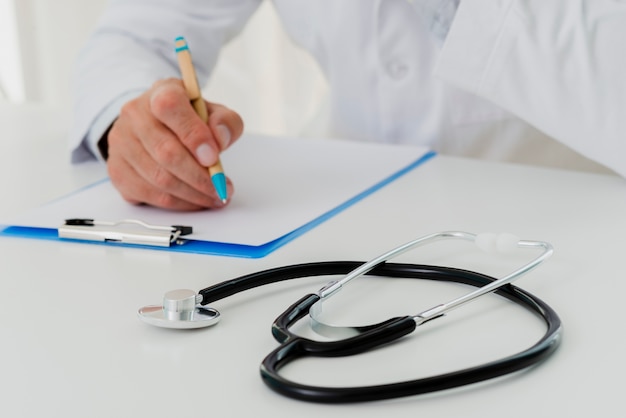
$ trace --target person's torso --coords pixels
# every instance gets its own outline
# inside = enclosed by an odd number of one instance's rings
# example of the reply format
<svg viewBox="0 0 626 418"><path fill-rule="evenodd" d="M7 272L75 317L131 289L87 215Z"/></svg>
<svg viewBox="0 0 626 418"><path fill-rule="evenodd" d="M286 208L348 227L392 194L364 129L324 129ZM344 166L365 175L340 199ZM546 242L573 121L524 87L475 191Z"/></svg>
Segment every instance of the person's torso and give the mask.
<svg viewBox="0 0 626 418"><path fill-rule="evenodd" d="M478 97L447 84L432 75L442 44L429 29L429 24L408 0L273 0L286 31L295 43L307 50L313 55L327 78L329 89L327 132L329 136L366 141L423 145L444 153L492 159L595 170L599 168L502 109Z"/></svg>

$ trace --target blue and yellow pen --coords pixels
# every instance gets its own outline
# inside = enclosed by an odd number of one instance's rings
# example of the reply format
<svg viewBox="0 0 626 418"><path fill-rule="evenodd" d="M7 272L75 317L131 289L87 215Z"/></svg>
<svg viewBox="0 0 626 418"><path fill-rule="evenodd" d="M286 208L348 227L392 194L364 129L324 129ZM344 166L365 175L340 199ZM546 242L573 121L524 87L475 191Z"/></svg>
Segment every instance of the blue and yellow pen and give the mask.
<svg viewBox="0 0 626 418"><path fill-rule="evenodd" d="M188 96L195 111L205 123L208 122L208 112L201 91L193 64L190 51L186 41L183 36L175 39L175 48L181 73L183 83ZM220 160L208 168L213 184L219 197L223 203L226 203L228 197L226 183L226 179Z"/></svg>

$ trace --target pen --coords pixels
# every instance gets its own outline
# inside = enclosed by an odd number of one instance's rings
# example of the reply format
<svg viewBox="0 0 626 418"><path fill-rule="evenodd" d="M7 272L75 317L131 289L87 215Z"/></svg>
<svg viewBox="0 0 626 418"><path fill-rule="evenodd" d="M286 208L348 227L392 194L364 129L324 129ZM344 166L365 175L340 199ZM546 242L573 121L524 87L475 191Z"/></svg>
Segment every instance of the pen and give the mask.
<svg viewBox="0 0 626 418"><path fill-rule="evenodd" d="M195 111L205 123L208 121L208 112L198 83L189 48L184 37L177 37L175 41L175 48L181 73L183 83L187 94ZM218 158L217 163L208 168L213 184L221 201L226 204L227 198L227 193L226 180L221 163Z"/></svg>

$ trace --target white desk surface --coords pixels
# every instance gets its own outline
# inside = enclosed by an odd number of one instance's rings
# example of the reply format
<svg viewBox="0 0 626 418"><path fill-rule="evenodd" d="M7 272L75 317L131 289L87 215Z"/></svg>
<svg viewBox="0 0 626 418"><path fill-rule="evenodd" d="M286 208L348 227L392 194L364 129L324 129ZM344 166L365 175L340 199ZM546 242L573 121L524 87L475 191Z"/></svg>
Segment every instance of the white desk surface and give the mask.
<svg viewBox="0 0 626 418"><path fill-rule="evenodd" d="M255 260L185 254L127 248L0 237L0 339L0 417L123 417L220 416L325 417L436 416L440 417L623 416L621 376L626 369L623 298L626 288L622 270L626 238L626 181L616 177L492 163L439 156L265 258ZM259 376L259 363L276 345L269 331L274 318L302 295L318 290L329 278L308 279L257 289L215 304L224 317L216 327L193 331L175 331L150 327L135 318L138 307L159 303L165 291L181 287L197 290L225 279L271 267L320 260L366 260L410 239L436 231L451 230L511 232L524 239L547 240L555 246L555 256L516 284L545 300L559 313L566 329L559 351L542 364L527 371L464 388L382 402L341 405L312 404L282 397L266 387ZM540 320L494 295L453 312L387 349L349 359L307 360L286 369L287 376L317 384L366 384L418 377L516 352L534 342L544 330ZM66 121L46 108L1 106L0 111L0 219L5 219L105 176L104 168L96 164L70 166L64 142ZM400 314L413 314L449 299L464 288L413 281L377 279L354 283L353 291L338 294L348 303L370 298L377 310L353 308L363 323ZM401 261L459 266L495 275L508 272L530 257L530 253L496 257L482 254L468 244L451 242L404 255Z"/></svg>

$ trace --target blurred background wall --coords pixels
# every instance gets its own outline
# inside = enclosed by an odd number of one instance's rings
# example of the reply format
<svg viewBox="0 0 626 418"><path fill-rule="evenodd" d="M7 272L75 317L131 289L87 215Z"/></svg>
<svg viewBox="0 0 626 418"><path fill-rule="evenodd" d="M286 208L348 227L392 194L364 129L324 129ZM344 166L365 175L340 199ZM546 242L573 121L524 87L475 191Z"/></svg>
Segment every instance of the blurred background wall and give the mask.
<svg viewBox="0 0 626 418"><path fill-rule="evenodd" d="M322 119L327 87L318 67L308 55L293 45L284 32L271 2L265 0L252 18L243 33L225 47L210 82L205 88L205 97L212 101L223 103L236 110L244 117L247 131L277 135L299 135L316 132L314 127ZM106 6L106 0L0 0L0 100L16 102L40 103L55 107L71 115L71 101L70 80L76 55Z"/></svg>

